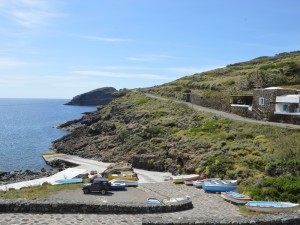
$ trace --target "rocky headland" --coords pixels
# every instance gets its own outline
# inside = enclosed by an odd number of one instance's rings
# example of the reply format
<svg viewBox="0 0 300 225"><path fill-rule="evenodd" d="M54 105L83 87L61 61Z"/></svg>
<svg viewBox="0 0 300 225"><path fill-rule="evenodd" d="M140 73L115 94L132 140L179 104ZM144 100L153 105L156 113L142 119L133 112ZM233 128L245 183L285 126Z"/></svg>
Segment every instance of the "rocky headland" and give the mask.
<svg viewBox="0 0 300 225"><path fill-rule="evenodd" d="M115 88L111 87L102 87L104 88L99 88L86 93L81 94L76 96L69 102L64 105L73 105L88 106L92 106L103 105L107 104L112 101L112 94L117 91Z"/></svg>

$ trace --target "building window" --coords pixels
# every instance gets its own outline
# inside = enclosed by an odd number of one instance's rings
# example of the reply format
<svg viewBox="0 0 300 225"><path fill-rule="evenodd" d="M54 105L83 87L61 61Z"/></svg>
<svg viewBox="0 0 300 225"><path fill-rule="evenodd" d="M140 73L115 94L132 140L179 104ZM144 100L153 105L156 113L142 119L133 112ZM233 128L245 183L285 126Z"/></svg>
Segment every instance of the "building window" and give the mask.
<svg viewBox="0 0 300 225"><path fill-rule="evenodd" d="M288 104L284 104L283 107L283 111L288 112Z"/></svg>
<svg viewBox="0 0 300 225"><path fill-rule="evenodd" d="M260 99L259 97L259 105L265 105L265 99L261 97Z"/></svg>

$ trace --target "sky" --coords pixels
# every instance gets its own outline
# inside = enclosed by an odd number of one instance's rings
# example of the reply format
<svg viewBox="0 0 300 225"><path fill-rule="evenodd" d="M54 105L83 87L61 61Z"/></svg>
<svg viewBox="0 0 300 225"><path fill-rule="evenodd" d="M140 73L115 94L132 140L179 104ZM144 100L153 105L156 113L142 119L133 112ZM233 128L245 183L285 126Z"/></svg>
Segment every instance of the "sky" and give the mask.
<svg viewBox="0 0 300 225"><path fill-rule="evenodd" d="M232 63L246 61L261 56L271 56L279 53L300 50L300 0L253 0L249 1L229 0L87 0L0 0L0 98L71 98L76 95L101 87L131 88L149 87L173 81L181 77L225 66Z"/></svg>

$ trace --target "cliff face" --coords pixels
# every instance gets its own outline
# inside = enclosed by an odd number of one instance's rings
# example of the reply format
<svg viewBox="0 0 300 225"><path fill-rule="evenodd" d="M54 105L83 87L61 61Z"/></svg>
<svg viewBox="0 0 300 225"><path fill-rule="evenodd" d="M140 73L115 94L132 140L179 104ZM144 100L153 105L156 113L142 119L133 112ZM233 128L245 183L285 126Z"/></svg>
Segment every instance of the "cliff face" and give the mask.
<svg viewBox="0 0 300 225"><path fill-rule="evenodd" d="M73 98L70 102L66 103L66 105L75 105L90 106L103 105L107 104L112 101L112 93L118 90L112 87L104 87L102 88L96 89L89 92L78 95Z"/></svg>

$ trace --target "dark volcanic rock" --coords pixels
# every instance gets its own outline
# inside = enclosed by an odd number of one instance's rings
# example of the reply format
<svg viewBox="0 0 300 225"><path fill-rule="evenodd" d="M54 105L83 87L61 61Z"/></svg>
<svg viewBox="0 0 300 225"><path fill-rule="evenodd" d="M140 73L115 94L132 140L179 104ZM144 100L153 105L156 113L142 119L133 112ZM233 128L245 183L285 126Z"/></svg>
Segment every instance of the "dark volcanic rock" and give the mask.
<svg viewBox="0 0 300 225"><path fill-rule="evenodd" d="M112 93L116 92L117 91L115 88L111 87L105 87L97 89L96 89L89 92L78 95L73 98L70 102L66 103L66 105L75 105L90 106L103 105L107 104L112 101Z"/></svg>
<svg viewBox="0 0 300 225"><path fill-rule="evenodd" d="M0 170L0 185L4 185L6 184L24 181L46 177L53 175L56 171L56 170L54 171L51 169L47 171L46 169L42 168L40 172L28 170L20 170L12 172L1 172Z"/></svg>

